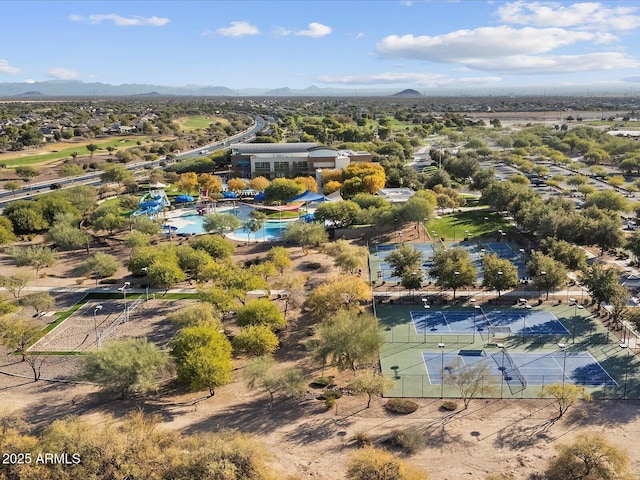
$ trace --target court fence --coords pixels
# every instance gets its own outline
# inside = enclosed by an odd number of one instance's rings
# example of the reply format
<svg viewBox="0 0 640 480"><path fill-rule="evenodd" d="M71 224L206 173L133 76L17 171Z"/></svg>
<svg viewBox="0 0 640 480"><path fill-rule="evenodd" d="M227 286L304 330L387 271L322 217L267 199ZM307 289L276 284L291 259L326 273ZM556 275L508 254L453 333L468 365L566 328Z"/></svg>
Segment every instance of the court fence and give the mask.
<svg viewBox="0 0 640 480"><path fill-rule="evenodd" d="M546 393L545 387L555 384L562 384L562 375L555 374L553 375L528 375L529 380L525 388L521 388L518 380L515 385L503 375L489 375L478 383L474 398L483 399L496 399L500 398L511 399L554 398ZM460 390L447 382L436 384L431 384L428 374L383 374L394 382L394 387L386 391L384 396L388 398L435 398L458 399L462 397ZM591 386L584 386L584 392L597 400L619 400L640 399L640 395L636 384L631 384L631 378L628 385L624 383L614 386L607 385ZM589 377L583 380L588 383ZM581 380L574 377L574 381Z"/></svg>

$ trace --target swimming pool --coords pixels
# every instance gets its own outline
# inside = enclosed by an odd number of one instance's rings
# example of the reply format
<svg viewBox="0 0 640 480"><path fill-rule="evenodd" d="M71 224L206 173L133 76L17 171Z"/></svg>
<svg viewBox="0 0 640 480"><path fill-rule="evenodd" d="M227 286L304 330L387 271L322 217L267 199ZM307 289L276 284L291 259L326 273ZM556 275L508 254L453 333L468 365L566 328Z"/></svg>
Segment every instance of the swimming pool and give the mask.
<svg viewBox="0 0 640 480"><path fill-rule="evenodd" d="M254 232L249 231L249 235L247 235L248 230L243 227L236 230L232 233L226 235L230 238L239 241L266 241L279 239L291 221L297 221L297 219L284 221L280 220L270 220L266 221L262 228ZM206 232L203 226L204 216L190 213L169 220L168 223L176 228L175 233L178 235L188 236L202 234Z"/></svg>

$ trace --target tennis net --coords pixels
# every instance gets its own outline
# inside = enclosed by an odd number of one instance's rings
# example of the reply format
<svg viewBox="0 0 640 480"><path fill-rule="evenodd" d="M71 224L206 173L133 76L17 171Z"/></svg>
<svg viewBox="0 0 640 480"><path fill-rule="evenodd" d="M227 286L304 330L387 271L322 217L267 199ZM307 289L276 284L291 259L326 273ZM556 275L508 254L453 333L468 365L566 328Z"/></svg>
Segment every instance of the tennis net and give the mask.
<svg viewBox="0 0 640 480"><path fill-rule="evenodd" d="M509 364L509 368L507 371L506 367L502 374L506 377L515 376L521 384L523 388L527 388L527 383L525 377L521 373L515 364L512 358L507 351L506 348L502 348L501 352L493 354L493 358L497 361L497 358L500 354Z"/></svg>

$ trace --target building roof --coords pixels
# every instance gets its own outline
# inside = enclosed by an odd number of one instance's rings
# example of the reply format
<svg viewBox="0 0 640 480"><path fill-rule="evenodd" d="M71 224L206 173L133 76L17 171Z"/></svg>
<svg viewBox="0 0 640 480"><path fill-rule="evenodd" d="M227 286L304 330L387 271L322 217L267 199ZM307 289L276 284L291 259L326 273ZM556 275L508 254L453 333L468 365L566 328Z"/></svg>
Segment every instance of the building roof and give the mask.
<svg viewBox="0 0 640 480"><path fill-rule="evenodd" d="M383 196L388 202L393 203L404 203L416 193L408 188L388 188L386 189L382 189L378 191L378 195Z"/></svg>
<svg viewBox="0 0 640 480"><path fill-rule="evenodd" d="M249 154L272 153L297 153L306 152L318 146L318 144L313 142L305 142L301 143L239 143L231 145L233 155L234 154Z"/></svg>

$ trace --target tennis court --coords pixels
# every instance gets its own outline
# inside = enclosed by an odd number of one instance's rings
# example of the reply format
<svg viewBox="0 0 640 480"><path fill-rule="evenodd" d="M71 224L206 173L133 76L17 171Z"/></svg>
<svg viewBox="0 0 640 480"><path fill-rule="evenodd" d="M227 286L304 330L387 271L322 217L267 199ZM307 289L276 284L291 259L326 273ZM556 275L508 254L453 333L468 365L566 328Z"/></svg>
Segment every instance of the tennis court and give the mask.
<svg viewBox="0 0 640 480"><path fill-rule="evenodd" d="M523 389L529 386L540 386L561 383L565 383L591 387L605 386L614 387L619 385L589 352L572 352L564 350L549 353L515 352L508 352L504 348L491 353L481 350L462 350L455 352L433 351L426 351L422 353L423 358L428 377L431 384L440 385L443 380L443 372L447 375L482 362L487 365L489 375L501 380L514 391L518 388Z"/></svg>
<svg viewBox="0 0 640 480"><path fill-rule="evenodd" d="M512 335L569 335L569 331L565 327L552 312L544 311L530 311L524 308L514 309L510 311L490 311L486 312L479 308L471 310L441 310L411 311L410 315L416 333L423 335L461 335L478 333L482 335L491 331L507 336Z"/></svg>

